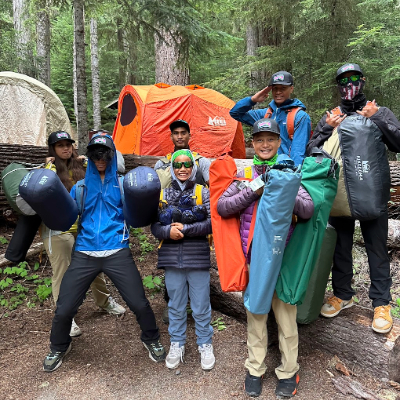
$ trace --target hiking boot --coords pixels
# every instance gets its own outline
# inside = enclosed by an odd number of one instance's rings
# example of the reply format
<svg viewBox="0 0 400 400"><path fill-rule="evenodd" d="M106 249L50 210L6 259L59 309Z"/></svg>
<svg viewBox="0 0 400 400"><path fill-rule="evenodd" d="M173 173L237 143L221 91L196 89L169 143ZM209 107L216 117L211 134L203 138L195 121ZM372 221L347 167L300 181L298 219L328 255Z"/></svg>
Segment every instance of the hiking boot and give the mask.
<svg viewBox="0 0 400 400"><path fill-rule="evenodd" d="M203 370L212 370L215 364L215 357L213 353L213 345L211 344L203 344L202 346L198 346L198 350L201 354L201 366Z"/></svg>
<svg viewBox="0 0 400 400"><path fill-rule="evenodd" d="M72 321L70 332L70 336L72 337L76 337L81 335L82 333L81 329L79 327L76 323L74 319Z"/></svg>
<svg viewBox="0 0 400 400"><path fill-rule="evenodd" d="M169 308L167 305L163 311L162 316L162 320L165 324L169 324Z"/></svg>
<svg viewBox="0 0 400 400"><path fill-rule="evenodd" d="M325 317L329 318L337 316L343 309L352 307L354 304L353 297L349 300L342 300L336 296L332 296L328 298L327 303L324 304L321 309L320 314Z"/></svg>
<svg viewBox="0 0 400 400"><path fill-rule="evenodd" d="M153 361L158 362L165 360L166 356L165 350L163 346L160 342L159 340L152 342L149 344L147 344L143 342L144 346L149 352L149 356Z"/></svg>
<svg viewBox="0 0 400 400"><path fill-rule="evenodd" d="M251 375L248 371L246 377L244 387L246 394L252 397L256 397L260 396L262 389L262 376L258 377Z"/></svg>
<svg viewBox="0 0 400 400"><path fill-rule="evenodd" d="M374 316L372 326L372 328L375 332L380 333L385 333L389 332L392 328L393 324L393 321L391 315L391 306L389 305L383 306L383 305L374 308Z"/></svg>
<svg viewBox="0 0 400 400"><path fill-rule="evenodd" d="M171 342L169 352L165 360L167 368L172 369L176 369L181 361L183 362L183 358L185 351L185 346L179 346L179 342Z"/></svg>
<svg viewBox="0 0 400 400"><path fill-rule="evenodd" d="M299 374L296 373L294 376L288 379L280 379L276 388L275 393L278 398L287 397L294 397L297 392L297 388L299 383L300 377L299 379Z"/></svg>
<svg viewBox="0 0 400 400"><path fill-rule="evenodd" d="M50 351L50 352L45 358L43 364L43 370L46 372L52 372L61 366L63 358L69 353L72 347L71 343L68 348L65 352L54 351Z"/></svg>
<svg viewBox="0 0 400 400"><path fill-rule="evenodd" d="M115 299L110 296L109 295L108 301L106 306L101 308L104 310L108 313L112 315L121 315L125 313L126 311L126 309L115 301Z"/></svg>

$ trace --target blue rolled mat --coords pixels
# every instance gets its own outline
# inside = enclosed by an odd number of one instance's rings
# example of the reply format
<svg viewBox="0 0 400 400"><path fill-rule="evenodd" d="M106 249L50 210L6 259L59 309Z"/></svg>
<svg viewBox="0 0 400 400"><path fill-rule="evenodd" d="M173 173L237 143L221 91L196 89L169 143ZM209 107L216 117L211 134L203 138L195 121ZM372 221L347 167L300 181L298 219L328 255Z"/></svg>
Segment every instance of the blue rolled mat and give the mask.
<svg viewBox="0 0 400 400"><path fill-rule="evenodd" d="M49 229L63 231L67 231L75 222L78 216L78 209L76 203L70 195L55 172L48 169L37 169L28 173L22 180L19 187L19 192L21 196L41 218L43 222Z"/></svg>
<svg viewBox="0 0 400 400"><path fill-rule="evenodd" d="M123 185L125 202L124 200L124 214L127 224L135 228L147 226L153 222L157 215L161 188L161 184L158 175L151 167L140 166L128 172L125 176Z"/></svg>

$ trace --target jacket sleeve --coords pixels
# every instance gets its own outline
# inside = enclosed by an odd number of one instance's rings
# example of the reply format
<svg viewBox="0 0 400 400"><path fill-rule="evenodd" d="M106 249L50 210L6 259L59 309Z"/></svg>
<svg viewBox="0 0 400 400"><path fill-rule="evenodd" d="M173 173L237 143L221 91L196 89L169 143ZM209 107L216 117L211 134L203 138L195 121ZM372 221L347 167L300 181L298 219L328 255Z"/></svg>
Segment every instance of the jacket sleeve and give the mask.
<svg viewBox="0 0 400 400"><path fill-rule="evenodd" d="M202 236L206 236L212 232L211 224L210 203L210 199L209 190L203 187L202 192L203 205L207 208L207 219L203 221L196 222L192 224L184 224L182 232L185 236L191 237Z"/></svg>
<svg viewBox="0 0 400 400"><path fill-rule="evenodd" d="M374 115L370 117L370 120L374 122L379 128L383 135L383 142L387 145L388 149L399 154L400 150L400 122L396 117L391 110L386 107L380 107Z"/></svg>
<svg viewBox="0 0 400 400"><path fill-rule="evenodd" d="M311 131L311 120L308 114L304 111L299 111L296 116L295 127L291 148L290 155L295 164L296 165L300 165L303 161L306 156L306 145L309 140Z"/></svg>
<svg viewBox="0 0 400 400"><path fill-rule="evenodd" d="M257 103L251 102L251 97L247 97L237 102L235 106L230 110L230 115L233 119L251 126L257 121L265 116L267 109L262 109L252 110L252 107Z"/></svg>
<svg viewBox="0 0 400 400"><path fill-rule="evenodd" d="M217 211L221 217L228 217L236 214L240 212L248 207L260 197L257 193L252 191L249 187L247 187L241 190L237 187L237 183L235 180L221 196L218 201L217 206Z"/></svg>
<svg viewBox="0 0 400 400"><path fill-rule="evenodd" d="M314 210L314 204L312 198L303 186L300 186L298 193L295 200L295 204L294 208L293 213L302 219L306 219L305 220L309 219L313 216Z"/></svg>
<svg viewBox="0 0 400 400"><path fill-rule="evenodd" d="M316 147L318 148L322 147L325 141L329 139L329 138L332 134L334 127L326 123L326 115L324 115L317 125L314 131L312 136L308 142L306 151L307 155L310 155L311 153L312 148Z"/></svg>
<svg viewBox="0 0 400 400"><path fill-rule="evenodd" d="M162 240L170 239L170 234L171 226L169 225L163 226L160 222L156 222L151 225L151 231L152 233L157 239Z"/></svg>

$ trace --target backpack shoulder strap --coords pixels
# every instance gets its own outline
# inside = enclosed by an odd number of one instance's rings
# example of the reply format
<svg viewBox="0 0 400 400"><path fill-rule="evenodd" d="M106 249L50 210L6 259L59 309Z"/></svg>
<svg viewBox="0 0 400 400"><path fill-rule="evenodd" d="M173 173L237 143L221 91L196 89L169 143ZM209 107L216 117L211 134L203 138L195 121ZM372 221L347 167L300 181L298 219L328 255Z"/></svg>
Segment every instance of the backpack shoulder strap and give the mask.
<svg viewBox="0 0 400 400"><path fill-rule="evenodd" d="M118 182L120 190L121 195L122 205L124 206L125 201L124 197L124 193L123 186L124 176L120 175L122 176L118 176Z"/></svg>
<svg viewBox="0 0 400 400"><path fill-rule="evenodd" d="M159 160L161 161L165 164L169 164L171 160L172 155L173 154L169 153L164 157Z"/></svg>
<svg viewBox="0 0 400 400"><path fill-rule="evenodd" d="M297 112L303 108L301 107L292 107L294 108L290 108L287 113L286 128L287 128L288 134L290 140L293 140L294 133L294 129L295 123L294 123Z"/></svg>
<svg viewBox="0 0 400 400"><path fill-rule="evenodd" d="M203 203L202 194L202 190L204 186L196 183L193 189L193 196L192 196L196 201L196 205L202 205Z"/></svg>
<svg viewBox="0 0 400 400"><path fill-rule="evenodd" d="M85 179L81 179L83 180L79 180L76 184L76 191L75 195L76 197L76 201L78 208L79 214L82 215L86 196L86 192Z"/></svg>
<svg viewBox="0 0 400 400"><path fill-rule="evenodd" d="M244 168L244 177L247 179L252 179L253 177L253 170L251 166L249 166Z"/></svg>
<svg viewBox="0 0 400 400"><path fill-rule="evenodd" d="M160 192L159 203L159 208L162 208L163 204L167 205L169 203L165 200L164 195L165 197L165 190L163 189L162 188Z"/></svg>
<svg viewBox="0 0 400 400"><path fill-rule="evenodd" d="M271 107L268 107L268 108L264 117L265 118L271 118L273 113L273 111Z"/></svg>

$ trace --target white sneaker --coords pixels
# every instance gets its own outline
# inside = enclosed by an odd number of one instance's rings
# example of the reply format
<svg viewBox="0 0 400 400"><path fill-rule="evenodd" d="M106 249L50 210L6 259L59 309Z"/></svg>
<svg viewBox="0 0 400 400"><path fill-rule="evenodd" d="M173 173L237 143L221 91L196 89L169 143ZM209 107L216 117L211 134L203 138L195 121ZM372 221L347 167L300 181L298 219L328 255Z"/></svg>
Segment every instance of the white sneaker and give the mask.
<svg viewBox="0 0 400 400"><path fill-rule="evenodd" d="M201 366L203 370L212 370L215 364L215 357L213 353L213 345L211 344L202 344L204 345L198 347L198 350L201 354Z"/></svg>
<svg viewBox="0 0 400 400"><path fill-rule="evenodd" d="M169 352L166 358L166 364L167 368L172 369L176 369L181 361L183 362L183 358L185 351L185 346L179 346L179 342L171 342Z"/></svg>
<svg viewBox="0 0 400 400"><path fill-rule="evenodd" d="M76 323L74 319L72 321L70 332L70 336L72 337L76 337L81 335L82 333L81 329L79 327Z"/></svg>
<svg viewBox="0 0 400 400"><path fill-rule="evenodd" d="M122 306L117 303L111 296L109 296L107 305L104 307L102 307L103 309L104 310L110 314L115 315L121 315L125 313L126 311L126 309Z"/></svg>

